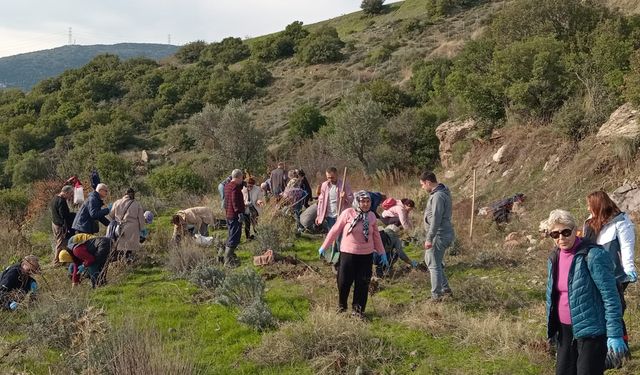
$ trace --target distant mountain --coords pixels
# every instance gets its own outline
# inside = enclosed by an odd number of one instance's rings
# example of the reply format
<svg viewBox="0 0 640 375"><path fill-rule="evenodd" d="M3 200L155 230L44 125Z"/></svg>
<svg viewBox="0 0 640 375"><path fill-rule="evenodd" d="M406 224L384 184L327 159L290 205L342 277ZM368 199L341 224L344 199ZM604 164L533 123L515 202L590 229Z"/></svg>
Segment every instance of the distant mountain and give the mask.
<svg viewBox="0 0 640 375"><path fill-rule="evenodd" d="M66 70L80 67L92 60L95 56L106 53L118 55L122 60L137 57L144 57L156 60L162 59L175 53L179 47L174 45L141 43L121 43L112 45L72 45L0 58L0 88L7 87L16 87L25 90L29 90L37 83L43 79L59 75Z"/></svg>

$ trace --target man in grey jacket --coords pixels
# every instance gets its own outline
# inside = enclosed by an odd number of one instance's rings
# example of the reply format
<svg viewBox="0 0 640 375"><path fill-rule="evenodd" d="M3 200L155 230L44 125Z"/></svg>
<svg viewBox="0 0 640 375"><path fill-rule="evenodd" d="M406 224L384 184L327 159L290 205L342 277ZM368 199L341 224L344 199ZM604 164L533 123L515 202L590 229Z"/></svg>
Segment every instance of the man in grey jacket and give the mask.
<svg viewBox="0 0 640 375"><path fill-rule="evenodd" d="M438 182L434 173L430 171L424 171L420 177L421 188L430 193L423 217L426 235L426 239L424 244L425 252L425 262L430 270L432 300L436 301L440 300L445 294L451 294L451 290L449 286L447 278L444 272L444 268L443 259L445 251L452 243L455 236L451 220L452 214L452 203L450 191L446 186Z"/></svg>

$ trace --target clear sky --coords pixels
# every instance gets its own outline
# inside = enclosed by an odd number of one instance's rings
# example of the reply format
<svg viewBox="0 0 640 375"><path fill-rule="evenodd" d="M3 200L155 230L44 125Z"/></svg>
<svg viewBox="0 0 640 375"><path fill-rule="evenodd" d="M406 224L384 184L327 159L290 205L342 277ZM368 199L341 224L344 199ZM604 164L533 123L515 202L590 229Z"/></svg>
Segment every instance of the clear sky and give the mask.
<svg viewBox="0 0 640 375"><path fill-rule="evenodd" d="M361 0L158 0L59 0L55 1L37 0L3 1L0 13L0 57L68 45L68 30L72 27L72 38L75 44L85 45L94 44L111 44L125 42L167 43L170 34L171 43L181 45L195 40L216 41L228 36L253 37L281 30L288 24L297 20L309 24L359 10Z"/></svg>

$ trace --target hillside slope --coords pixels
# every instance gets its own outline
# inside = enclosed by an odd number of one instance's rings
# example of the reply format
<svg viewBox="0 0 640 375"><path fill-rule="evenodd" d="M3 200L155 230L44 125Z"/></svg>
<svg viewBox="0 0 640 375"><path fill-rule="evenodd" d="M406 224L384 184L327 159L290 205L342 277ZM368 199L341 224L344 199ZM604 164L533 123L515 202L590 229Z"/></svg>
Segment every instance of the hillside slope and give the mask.
<svg viewBox="0 0 640 375"><path fill-rule="evenodd" d="M122 59L128 59L136 57L145 57L155 60L159 60L174 54L179 46L161 44L139 43L121 43L112 45L72 45L0 58L0 87L15 87L28 90L41 80L56 76L67 70L78 68L86 64L98 55L107 53L117 55Z"/></svg>

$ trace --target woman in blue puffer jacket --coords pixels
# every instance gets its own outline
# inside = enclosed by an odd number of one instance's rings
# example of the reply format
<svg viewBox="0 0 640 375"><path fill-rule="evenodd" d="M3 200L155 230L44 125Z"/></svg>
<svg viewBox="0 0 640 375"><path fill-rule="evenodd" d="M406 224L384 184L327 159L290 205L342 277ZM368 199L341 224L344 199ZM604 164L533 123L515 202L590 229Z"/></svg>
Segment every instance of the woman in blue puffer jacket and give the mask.
<svg viewBox="0 0 640 375"><path fill-rule="evenodd" d="M576 220L569 212L562 210L555 210L550 213L547 223L548 233L556 245L549 258L546 298L548 339L557 344L557 353L556 374L603 374L605 369L605 360L608 350L622 356L626 351L621 320L622 310L614 273L614 265L608 253L601 247L585 239L581 239L576 236Z"/></svg>

